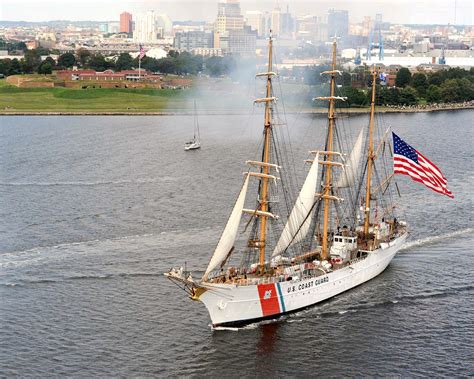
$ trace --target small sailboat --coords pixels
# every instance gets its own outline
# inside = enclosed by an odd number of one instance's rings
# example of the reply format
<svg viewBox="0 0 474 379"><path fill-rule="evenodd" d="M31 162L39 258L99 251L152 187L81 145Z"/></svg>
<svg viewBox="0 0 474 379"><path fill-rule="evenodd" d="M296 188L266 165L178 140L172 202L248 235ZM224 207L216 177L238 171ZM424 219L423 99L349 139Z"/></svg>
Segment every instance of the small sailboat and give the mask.
<svg viewBox="0 0 474 379"><path fill-rule="evenodd" d="M383 272L400 249L408 235L408 224L401 219L394 201L399 190L393 179L393 155L388 132L375 134L376 69L372 73L372 100L368 127L361 130L356 139L343 137L344 128L336 122L335 103L346 99L336 96L336 76L340 74L336 67L336 42L333 43L332 68L322 74L330 75L330 95L316 99L329 102L325 144L322 149L310 151L307 162L310 166L303 184L290 202L288 196L283 202L276 201L278 192L286 196L290 187L286 183L289 161L277 149L283 148L278 136L278 123L274 122L276 101L272 86L272 79L276 74L272 69L272 40L270 36L267 72L256 75L266 80L266 96L254 101L265 105L265 112L261 161L245 161L249 165L232 211L203 276L195 279L191 273L182 268L173 268L164 274L170 280L184 289L192 300L203 302L209 313L213 326L240 326L297 311L331 298L366 282Z"/></svg>
<svg viewBox="0 0 474 379"><path fill-rule="evenodd" d="M199 149L201 148L201 144L199 127L199 123L198 119L197 114L196 102L194 100L194 132L193 139L190 141L185 143L184 148L186 151Z"/></svg>

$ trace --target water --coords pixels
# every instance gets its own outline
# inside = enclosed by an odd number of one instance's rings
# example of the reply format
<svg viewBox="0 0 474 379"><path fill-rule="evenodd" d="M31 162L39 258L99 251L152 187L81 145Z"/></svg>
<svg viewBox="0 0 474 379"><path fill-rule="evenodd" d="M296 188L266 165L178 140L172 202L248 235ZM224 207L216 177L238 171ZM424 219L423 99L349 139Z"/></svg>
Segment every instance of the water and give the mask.
<svg viewBox="0 0 474 379"><path fill-rule="evenodd" d="M185 153L182 146L192 132L192 117L0 117L0 374L7 376L197 376L226 377L249 376L449 376L474 375L474 291L473 224L472 111L386 115L385 122L442 168L456 199L439 196L404 177L399 178L406 216L411 225L410 241L383 274L366 284L316 307L276 321L255 324L242 329L212 330L204 305L192 302L162 276L162 272L185 261L190 269L202 270L209 259L238 190L244 160L257 158L261 116L201 117L202 150ZM322 119L289 115L295 162L301 162L307 150L321 142ZM350 124L363 125L367 116L356 116Z"/></svg>

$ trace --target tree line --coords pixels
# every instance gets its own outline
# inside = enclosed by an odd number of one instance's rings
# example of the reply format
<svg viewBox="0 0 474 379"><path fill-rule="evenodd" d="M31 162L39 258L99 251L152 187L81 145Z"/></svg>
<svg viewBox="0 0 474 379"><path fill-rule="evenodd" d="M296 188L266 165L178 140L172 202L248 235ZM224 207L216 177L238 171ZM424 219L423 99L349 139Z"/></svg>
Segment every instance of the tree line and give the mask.
<svg viewBox="0 0 474 379"><path fill-rule="evenodd" d="M396 74L395 86L388 86L378 78L376 84L376 105L380 106L387 105L410 105L444 103L456 103L474 100L474 68L467 70L460 68L452 68L426 73L419 72L412 75L408 68L400 68ZM350 73L344 72L337 79L338 87L336 91L339 96L347 97L346 101L339 105L343 107L364 106L370 105L371 99L372 76L369 70L364 68L362 73L364 88L354 88ZM328 68L323 67L303 68L303 81L307 84L319 86L321 93L326 95L329 89L328 78L318 74Z"/></svg>
<svg viewBox="0 0 474 379"><path fill-rule="evenodd" d="M474 67L469 70L454 68L426 73L421 72L413 74L406 68L400 68L396 75L395 86L389 87L377 79L377 105L414 105L426 103L448 103L474 100ZM57 61L48 56L44 61L41 56L56 52L43 48L28 50L24 43L10 43L0 40L0 46L9 51L24 51L24 58L0 59L0 73L5 76L21 74L51 74L54 70L67 69L77 66L83 69L92 69L98 71L112 70L117 71L137 69L139 65L138 58L133 58L127 53L123 53L112 59L108 59L101 54L95 54L84 48L78 49L75 53L69 52L59 55ZM152 72L164 74L189 75L204 74L214 77L229 76L236 80L251 74L241 72L246 68L255 67L255 60L247 61L230 56L218 57L205 57L184 52L170 51L166 57L159 59L145 56L141 62L141 67ZM340 106L365 106L370 105L372 78L368 67L360 67L353 71L345 71L337 77L338 95L347 97L347 101ZM295 67L291 70L282 70L281 75L285 77L291 77L315 88L317 94L327 94L329 85L328 76L320 74L331 67L324 66ZM355 88L354 76L362 83L362 88Z"/></svg>
<svg viewBox="0 0 474 379"><path fill-rule="evenodd" d="M69 69L75 66L85 69L92 69L98 71L104 71L108 69L116 71L135 69L139 67L138 57L133 59L128 53L123 53L112 59L108 59L101 54L93 54L89 50L82 48L73 53L69 52L59 55L57 62L51 56L42 61L41 56L50 54L49 50L42 48L29 50L25 49L23 58L4 59L0 60L0 73L5 76L21 74L51 74L53 70ZM184 52L170 51L167 57L159 59L146 56L141 60L141 68L154 72L165 74L188 75L194 75L201 73L215 77L231 75L237 65L237 61L232 56L223 56L205 57Z"/></svg>

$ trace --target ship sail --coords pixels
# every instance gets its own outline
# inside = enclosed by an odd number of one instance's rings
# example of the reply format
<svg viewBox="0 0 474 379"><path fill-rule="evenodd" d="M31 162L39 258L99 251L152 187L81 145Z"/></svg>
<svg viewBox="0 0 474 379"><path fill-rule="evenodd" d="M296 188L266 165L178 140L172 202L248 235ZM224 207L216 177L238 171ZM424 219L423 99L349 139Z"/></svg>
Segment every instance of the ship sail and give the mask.
<svg viewBox="0 0 474 379"><path fill-rule="evenodd" d="M315 199L315 195L318 176L319 158L319 153L317 153L314 159L310 169L294 206L272 255L274 257L280 254L291 245L301 241L307 234L310 228L311 221L311 217L307 217L312 210Z"/></svg>
<svg viewBox="0 0 474 379"><path fill-rule="evenodd" d="M223 232L209 264L203 277L207 275L219 265L225 261L234 244L241 218L246 196L250 176L247 175L239 195Z"/></svg>
<svg viewBox="0 0 474 379"><path fill-rule="evenodd" d="M335 186L339 188L344 188L351 187L354 185L357 174L357 170L359 166L362 155L363 140L364 128L360 132L352 150L347 163L347 167L345 169L341 174Z"/></svg>

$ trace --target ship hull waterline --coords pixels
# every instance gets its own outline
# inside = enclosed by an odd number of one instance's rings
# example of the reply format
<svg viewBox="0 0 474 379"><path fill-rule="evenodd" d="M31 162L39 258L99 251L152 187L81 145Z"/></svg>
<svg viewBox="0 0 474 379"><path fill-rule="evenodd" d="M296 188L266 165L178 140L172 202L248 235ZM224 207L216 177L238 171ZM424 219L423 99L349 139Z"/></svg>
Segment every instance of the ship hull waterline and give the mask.
<svg viewBox="0 0 474 379"><path fill-rule="evenodd" d="M227 284L206 284L206 290L199 295L199 300L203 302L209 313L213 327L240 327L260 321L279 318L284 315L303 310L322 302L371 280L385 270L395 255L401 248L408 235L404 234L381 248L369 253L367 257L357 261L347 266L320 276L294 281L279 282L240 286Z"/></svg>

